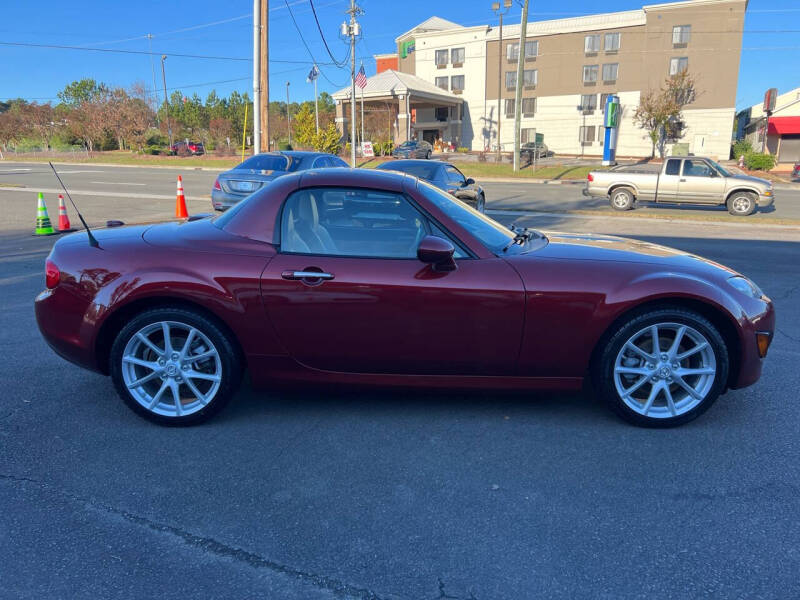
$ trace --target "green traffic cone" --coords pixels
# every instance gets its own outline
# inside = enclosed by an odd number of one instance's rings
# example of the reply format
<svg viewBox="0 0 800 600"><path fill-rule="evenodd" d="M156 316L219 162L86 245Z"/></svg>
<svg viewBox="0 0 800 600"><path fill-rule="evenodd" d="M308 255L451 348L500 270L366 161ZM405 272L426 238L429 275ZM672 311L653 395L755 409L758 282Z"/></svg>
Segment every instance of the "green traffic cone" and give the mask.
<svg viewBox="0 0 800 600"><path fill-rule="evenodd" d="M34 234L38 236L43 235L52 235L56 234L52 226L49 218L44 200L43 193L39 192L38 197L37 209L36 228Z"/></svg>

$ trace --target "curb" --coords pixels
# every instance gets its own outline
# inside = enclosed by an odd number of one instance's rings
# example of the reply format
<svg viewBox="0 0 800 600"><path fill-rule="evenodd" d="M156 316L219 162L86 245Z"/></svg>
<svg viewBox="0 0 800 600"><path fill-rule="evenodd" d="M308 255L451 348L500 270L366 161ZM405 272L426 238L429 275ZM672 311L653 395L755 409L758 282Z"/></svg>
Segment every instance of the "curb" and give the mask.
<svg viewBox="0 0 800 600"><path fill-rule="evenodd" d="M55 165L90 167L109 167L132 168L166 169L177 170L194 170L220 172L229 170L233 167L194 167L190 166L146 165L138 165L111 163L79 162L59 162L51 161ZM47 164L47 161L30 160L14 161L6 159L0 163L7 162L17 164Z"/></svg>

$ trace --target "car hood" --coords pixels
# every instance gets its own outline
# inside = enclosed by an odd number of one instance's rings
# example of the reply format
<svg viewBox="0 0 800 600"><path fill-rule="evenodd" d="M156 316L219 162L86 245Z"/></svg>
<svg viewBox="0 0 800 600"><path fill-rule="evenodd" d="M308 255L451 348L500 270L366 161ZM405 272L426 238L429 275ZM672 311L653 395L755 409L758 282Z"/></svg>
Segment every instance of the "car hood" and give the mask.
<svg viewBox="0 0 800 600"><path fill-rule="evenodd" d="M709 260L687 252L645 241L614 236L593 234L579 234L556 232L545 232L549 243L536 251L518 256L543 257L557 259L610 262L647 263L682 272L693 271L715 271L727 277L737 273L729 268Z"/></svg>
<svg viewBox="0 0 800 600"><path fill-rule="evenodd" d="M736 174L731 176L731 178L741 181L745 181L749 183L758 184L769 188L772 184L769 180L764 179L747 175L740 175Z"/></svg>

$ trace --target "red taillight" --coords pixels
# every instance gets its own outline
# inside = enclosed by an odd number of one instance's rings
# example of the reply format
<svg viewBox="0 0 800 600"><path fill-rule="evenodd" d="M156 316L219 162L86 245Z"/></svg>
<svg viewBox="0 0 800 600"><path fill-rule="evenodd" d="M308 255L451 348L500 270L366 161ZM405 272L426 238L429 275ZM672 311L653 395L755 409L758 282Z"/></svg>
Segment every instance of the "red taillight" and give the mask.
<svg viewBox="0 0 800 600"><path fill-rule="evenodd" d="M216 190L221 191L221 187L218 179L216 179L213 188Z"/></svg>
<svg viewBox="0 0 800 600"><path fill-rule="evenodd" d="M46 286L49 289L53 289L59 284L60 280L60 272L58 268L52 261L48 259L45 264Z"/></svg>
<svg viewBox="0 0 800 600"><path fill-rule="evenodd" d="M594 181L594 177L593 177L592 173L588 173L587 178L588 182L592 182Z"/></svg>

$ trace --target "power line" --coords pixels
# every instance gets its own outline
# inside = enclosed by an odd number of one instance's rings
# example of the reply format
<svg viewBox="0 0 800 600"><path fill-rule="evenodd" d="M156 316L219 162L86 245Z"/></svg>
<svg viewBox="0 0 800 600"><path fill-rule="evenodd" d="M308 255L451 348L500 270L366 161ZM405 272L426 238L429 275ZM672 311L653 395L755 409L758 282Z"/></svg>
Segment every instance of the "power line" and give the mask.
<svg viewBox="0 0 800 600"><path fill-rule="evenodd" d="M324 45L327 52L331 59L337 67L343 68L347 63L347 59L349 58L349 54L343 61L337 61L337 60L332 53L328 45L324 35L315 9L313 0L309 0L309 4L310 4L315 21Z"/></svg>
<svg viewBox="0 0 800 600"><path fill-rule="evenodd" d="M283 0L285 4L295 28L309 56L315 64L318 64L312 53L296 21L292 10L287 0ZM324 72L320 68L319 73L332 85L336 87L343 87L343 85L337 84L330 80Z"/></svg>

